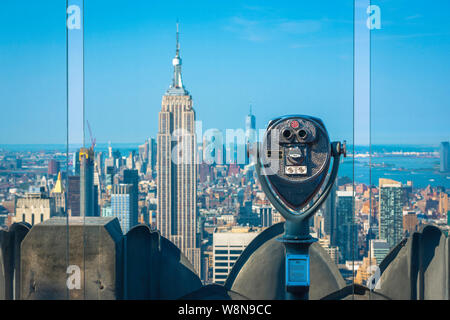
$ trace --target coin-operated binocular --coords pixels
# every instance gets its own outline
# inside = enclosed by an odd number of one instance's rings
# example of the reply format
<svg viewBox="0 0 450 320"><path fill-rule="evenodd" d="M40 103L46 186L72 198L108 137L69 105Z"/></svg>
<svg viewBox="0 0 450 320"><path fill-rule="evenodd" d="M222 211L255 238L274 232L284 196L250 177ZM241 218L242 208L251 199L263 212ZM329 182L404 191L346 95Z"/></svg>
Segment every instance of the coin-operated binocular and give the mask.
<svg viewBox="0 0 450 320"><path fill-rule="evenodd" d="M320 119L308 116L292 115L274 119L269 122L262 144L258 147L255 167L257 175L263 190L274 207L286 219L284 235L278 240L284 243L286 250L286 299L308 299L310 282L309 253L309 246L317 240L310 235L309 228L309 219L322 205L331 191L338 172L340 156L346 156L346 143L334 142L330 143L329 136L323 123ZM331 161L333 157L332 168L324 188L322 188L327 176Z"/></svg>

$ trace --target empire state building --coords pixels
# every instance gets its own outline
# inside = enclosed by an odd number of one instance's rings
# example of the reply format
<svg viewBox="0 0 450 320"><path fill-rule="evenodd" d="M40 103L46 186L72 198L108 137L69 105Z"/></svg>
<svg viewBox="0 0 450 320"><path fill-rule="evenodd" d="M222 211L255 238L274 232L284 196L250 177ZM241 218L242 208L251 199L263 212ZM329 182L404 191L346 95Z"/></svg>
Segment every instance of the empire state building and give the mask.
<svg viewBox="0 0 450 320"><path fill-rule="evenodd" d="M196 234L197 222L196 202L197 198L197 183L196 153L195 114L191 95L185 88L182 81L181 67L182 63L180 55L178 24L177 23L176 44L176 54L172 62L174 69L172 84L162 98L162 105L159 114L159 124L157 152L157 190L158 198L157 227L163 236L169 239L183 252L193 265L198 274L200 274L200 250L198 246Z"/></svg>

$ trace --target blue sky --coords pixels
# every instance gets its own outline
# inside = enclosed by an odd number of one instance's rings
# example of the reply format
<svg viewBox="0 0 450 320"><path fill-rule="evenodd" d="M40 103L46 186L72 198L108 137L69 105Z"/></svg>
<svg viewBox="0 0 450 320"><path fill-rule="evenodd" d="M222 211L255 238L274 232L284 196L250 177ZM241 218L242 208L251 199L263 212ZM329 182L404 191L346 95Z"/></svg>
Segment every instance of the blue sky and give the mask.
<svg viewBox="0 0 450 320"><path fill-rule="evenodd" d="M299 113L317 116L323 119L333 140L352 140L353 124L353 1L139 1L115 1L85 0L85 89L86 117L90 122L94 135L99 142L139 142L150 136L156 136L161 98L171 82L172 74L171 60L175 51L175 21L180 20L184 83L193 96L197 119L203 121L203 128L242 128L251 102L259 128L264 127L268 120L278 115ZM448 77L450 73L450 2L445 0L427 1L386 0L371 2L381 8L381 30L372 30L371 55L372 143L404 143L437 144L443 140L449 140L449 116L450 94ZM1 107L0 143L65 143L66 136L65 0L26 1L2 0L0 7L0 86ZM367 33L356 42L363 57L357 61L358 88L362 90L361 101L357 99L357 116L366 117L367 106L360 102L368 98L363 84L368 75L368 50ZM362 120L356 130L356 142L369 131ZM357 7L363 20L367 0ZM357 30L362 30L365 21L357 20Z"/></svg>

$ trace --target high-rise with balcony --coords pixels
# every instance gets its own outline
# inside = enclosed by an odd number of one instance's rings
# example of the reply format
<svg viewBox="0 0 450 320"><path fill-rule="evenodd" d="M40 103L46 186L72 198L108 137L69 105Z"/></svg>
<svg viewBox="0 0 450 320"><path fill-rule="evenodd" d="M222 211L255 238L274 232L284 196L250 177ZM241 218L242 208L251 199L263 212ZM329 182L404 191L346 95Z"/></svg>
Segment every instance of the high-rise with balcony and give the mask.
<svg viewBox="0 0 450 320"><path fill-rule="evenodd" d="M402 199L403 191L401 183L390 179L386 179L380 178L379 183L379 239L385 239L391 249L394 246L402 239L403 233L403 220Z"/></svg>
<svg viewBox="0 0 450 320"><path fill-rule="evenodd" d="M177 31L176 54L172 62L174 69L172 83L162 99L162 105L159 114L159 128L157 140L157 190L158 198L157 227L163 236L172 241L189 259L198 273L200 273L200 250L198 246L196 234L197 219L196 204L197 182L196 155L195 112L193 108L192 97L183 84L181 70L182 61L180 55L179 36L177 23Z"/></svg>

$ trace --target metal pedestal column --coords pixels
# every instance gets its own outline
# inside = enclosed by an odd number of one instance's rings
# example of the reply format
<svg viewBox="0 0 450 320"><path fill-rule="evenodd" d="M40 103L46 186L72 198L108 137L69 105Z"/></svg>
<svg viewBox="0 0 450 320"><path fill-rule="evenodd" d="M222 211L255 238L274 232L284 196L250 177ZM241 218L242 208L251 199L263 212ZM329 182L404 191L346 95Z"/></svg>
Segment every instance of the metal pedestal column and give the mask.
<svg viewBox="0 0 450 320"><path fill-rule="evenodd" d="M310 245L318 240L309 234L309 219L300 223L293 223L289 221L285 221L285 233L283 237L276 239L283 243L285 247L286 264L285 269L286 286L285 295L286 300L309 300L310 274L310 266L309 249ZM294 279L290 279L291 275L287 272L293 272L294 266L288 266L288 263L294 263L298 261L302 263L299 267L304 268L303 270L305 279L305 283L302 285L291 285ZM299 261L305 259L305 261Z"/></svg>

